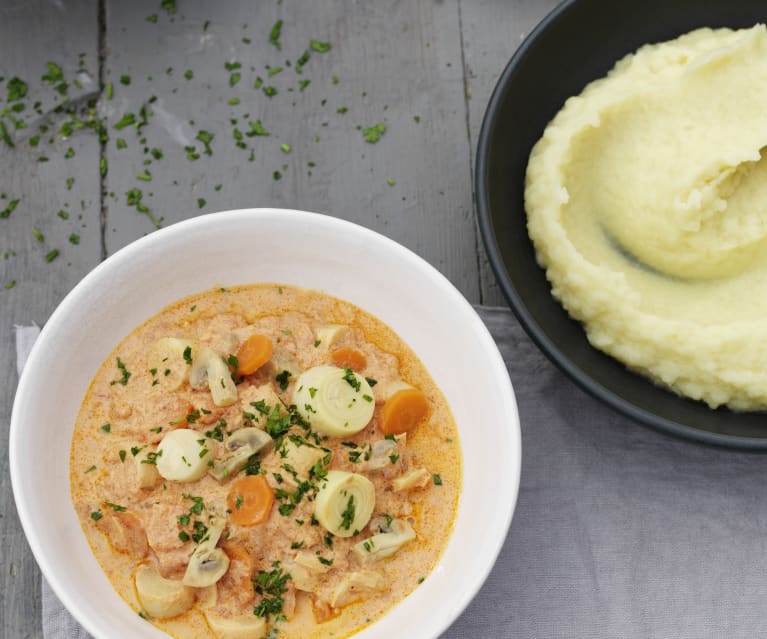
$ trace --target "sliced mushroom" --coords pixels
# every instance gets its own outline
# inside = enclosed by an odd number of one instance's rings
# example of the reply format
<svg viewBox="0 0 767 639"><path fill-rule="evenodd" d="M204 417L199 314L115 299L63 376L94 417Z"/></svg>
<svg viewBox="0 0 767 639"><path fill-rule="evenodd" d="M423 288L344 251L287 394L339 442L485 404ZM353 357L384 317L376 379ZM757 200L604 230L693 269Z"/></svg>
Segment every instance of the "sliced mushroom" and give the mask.
<svg viewBox="0 0 767 639"><path fill-rule="evenodd" d="M195 591L191 588L178 581L163 578L155 568L148 564L142 564L136 571L134 577L137 595L140 605L149 616L156 618L167 618L179 615L186 611L193 605L195 597Z"/></svg>
<svg viewBox="0 0 767 639"><path fill-rule="evenodd" d="M331 348L341 341L349 333L349 327L344 325L332 324L321 326L316 330L315 335L316 341L319 342L318 346L321 346L327 349Z"/></svg>
<svg viewBox="0 0 767 639"><path fill-rule="evenodd" d="M363 571L355 572L344 578L334 591L330 603L334 608L339 608L384 590L386 582L383 576L375 571Z"/></svg>
<svg viewBox="0 0 767 639"><path fill-rule="evenodd" d="M205 616L210 628L218 639L262 639L266 636L267 630L266 619L252 615L243 615L235 617L225 617L206 611Z"/></svg>
<svg viewBox="0 0 767 639"><path fill-rule="evenodd" d="M393 487L394 491L398 492L424 488L432 481L432 477L428 470L422 467L413 469L401 476L393 480Z"/></svg>
<svg viewBox="0 0 767 639"><path fill-rule="evenodd" d="M209 472L214 478L221 481L239 472L245 465L250 457L255 454L268 452L274 444L273 440L266 432L254 427L250 427L237 430L229 435L224 446L227 452L221 459L215 460Z"/></svg>
<svg viewBox="0 0 767 639"><path fill-rule="evenodd" d="M212 548L202 543L194 552L191 557L182 581L184 585L199 588L203 588L213 585L225 574L228 569L230 560L224 551L219 548Z"/></svg>
<svg viewBox="0 0 767 639"><path fill-rule="evenodd" d="M403 520L393 519L390 524L385 524L382 531L354 545L352 549L355 555L361 564L365 565L391 556L409 541L415 539L416 535L409 523ZM374 528L373 522L370 529Z"/></svg>
<svg viewBox="0 0 767 639"><path fill-rule="evenodd" d="M210 391L215 406L227 406L233 404L237 399L237 389L232 379L230 369L221 356L209 347L203 347L194 357L189 373L189 382L192 387L198 389L205 388L206 384Z"/></svg>
<svg viewBox="0 0 767 639"><path fill-rule="evenodd" d="M250 447L255 452L259 452L273 445L273 441L271 437L262 430L254 427L249 427L240 429L231 433L226 441L225 446L228 451L233 452L243 447Z"/></svg>
<svg viewBox="0 0 767 639"><path fill-rule="evenodd" d="M156 464L156 457L157 453L155 447L140 447L139 451L133 458L135 463L136 471L137 484L139 488L146 489L154 487L159 477L159 475Z"/></svg>
<svg viewBox="0 0 767 639"><path fill-rule="evenodd" d="M208 531L206 536L198 546L190 558L182 583L185 585L197 588L204 588L215 584L228 570L230 560L224 551L216 547L226 524L226 518L214 515L209 520L207 524Z"/></svg>

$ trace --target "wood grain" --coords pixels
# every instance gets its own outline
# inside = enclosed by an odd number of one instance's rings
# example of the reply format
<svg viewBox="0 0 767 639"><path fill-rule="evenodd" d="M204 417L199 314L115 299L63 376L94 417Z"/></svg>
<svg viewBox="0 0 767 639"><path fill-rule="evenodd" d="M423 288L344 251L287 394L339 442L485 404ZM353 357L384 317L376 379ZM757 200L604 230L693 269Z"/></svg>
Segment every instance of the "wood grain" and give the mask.
<svg viewBox="0 0 767 639"><path fill-rule="evenodd" d="M270 2L179 0L176 14L164 10L158 0L129 2L102 0L104 24L99 32L99 0L17 0L0 4L0 110L5 106L7 80L16 75L29 84L28 110L39 99L41 116L29 110L30 126L14 132L15 148L0 144L0 212L19 197L18 208L0 222L0 380L0 436L6 437L16 382L13 324L44 323L65 294L102 258L155 228L149 216L127 202L126 193L140 188L141 202L165 225L203 213L238 208L274 206L315 210L368 226L408 246L443 272L471 302L503 303L478 238L472 195L473 156L482 115L495 80L525 33L556 3L552 0L430 0L358 2L327 0ZM11 498L7 455L0 458L0 538L6 550L0 554L0 638L41 637L39 572L24 539ZM66 138L45 134L36 148L28 143L41 119L51 118L56 132L69 118L51 112L64 98L41 80L49 61L60 65L69 84L68 99L84 101L100 95L94 116L106 118L109 140L103 144L87 127ZM366 142L363 131L382 122L386 129L375 144ZM143 106L147 124L114 128L128 113L140 122ZM249 137L250 123L259 120L270 135ZM206 154L200 131L212 132L211 155ZM331 43L327 52L311 50L311 40ZM279 40L269 39L277 20L283 20ZM306 50L310 55L299 74L295 65ZM44 256L55 248L61 253L49 264ZM278 93L267 97L263 87L272 85ZM110 90L99 93L99 77ZM68 241L73 232L79 236L79 245Z"/></svg>
<svg viewBox="0 0 767 639"><path fill-rule="evenodd" d="M473 172L478 138L485 109L498 79L515 51L535 25L552 9L558 4L558 0L517 0L510 2L503 0L460 0L461 24L465 65L468 120L472 168ZM496 281L480 239L478 250L482 303L492 305L507 305Z"/></svg>
<svg viewBox="0 0 767 639"><path fill-rule="evenodd" d="M65 294L100 260L99 143L91 131L79 131L66 140L57 135L53 144L47 143L52 134L43 135L37 148L30 146L29 137L40 133L34 124L50 116L57 130L68 118L50 112L66 98L39 79L45 74L47 61L59 64L69 85L68 96L75 100L93 93L97 89L98 53L97 4L92 0L76 0L58 3L34 0L0 5L0 75L7 79L0 84L0 108L5 107L7 80L16 75L29 85L28 106L20 116L30 121L28 127L14 132L15 149L0 141L0 195L0 211L13 199L21 200L9 217L0 220L0 363L0 439L7 441L12 400L17 381L15 362L13 324L43 323ZM39 571L23 536L12 499L7 454L0 457L0 568L0 635L12 639L41 636ZM50 264L43 257L55 248L61 252ZM55 214L61 209L69 212L69 220L63 220ZM71 233L79 234L79 246L69 243ZM30 105L39 100L42 115L36 114ZM45 240L39 242L32 229L40 230ZM67 160L63 157L70 147L76 154ZM10 289L2 288L15 279L17 285ZM49 162L38 162L41 155L49 158ZM69 189L66 178L75 178ZM76 78L82 87L72 84Z"/></svg>
<svg viewBox="0 0 767 639"><path fill-rule="evenodd" d="M208 3L185 3L174 17L159 12L157 24L146 20L156 5L144 3L110 3L107 15L107 78L115 81L115 98L108 106L112 125L127 113L136 113L153 94L159 97L141 134L148 142L141 146L136 130L124 130L128 149L108 146L110 200L106 239L109 253L153 229L151 222L126 204L125 192L141 187L145 204L167 224L208 211L269 206L308 209L360 223L405 244L437 267L472 301L480 299L468 145L466 133L457 2L401 2L393 0L355 5L353 10L339 0L319 0L309 3L223 3L213 11ZM146 146L162 148L164 158L149 165L152 182L137 181L134 176L142 170ZM245 134L256 119L271 133L268 137L244 137L239 149L234 131ZM383 122L387 129L376 144L366 143L361 129ZM196 137L201 130L215 134L208 157ZM268 38L275 21L283 20L279 50ZM259 77L279 92L271 98L253 87ZM311 39L331 43L331 50L321 54L310 49ZM307 49L311 55L300 74L296 72L296 62ZM185 146L196 146L200 158L188 161ZM130 86L116 84L120 75L131 75ZM224 65L235 62L242 67L229 72ZM187 68L195 73L191 80L183 76ZM269 68L284 70L269 78ZM298 82L311 80L302 92ZM232 73L241 75L232 88Z"/></svg>

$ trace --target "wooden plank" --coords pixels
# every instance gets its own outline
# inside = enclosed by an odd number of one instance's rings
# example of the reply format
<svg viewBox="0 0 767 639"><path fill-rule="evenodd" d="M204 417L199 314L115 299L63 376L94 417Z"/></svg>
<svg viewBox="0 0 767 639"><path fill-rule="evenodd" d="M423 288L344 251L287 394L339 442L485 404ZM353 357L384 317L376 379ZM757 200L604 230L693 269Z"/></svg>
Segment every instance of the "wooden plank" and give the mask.
<svg viewBox="0 0 767 639"><path fill-rule="evenodd" d="M471 148L472 172L474 165L477 142L484 112L498 78L515 51L525 37L546 14L558 4L558 0L517 0L510 2L499 0L459 0L460 4L468 109L469 133ZM480 239L478 244L482 303L505 305L505 300L497 284Z"/></svg>
<svg viewBox="0 0 767 639"><path fill-rule="evenodd" d="M126 192L139 187L145 204L166 224L205 212L246 207L273 206L308 209L347 219L377 230L410 247L441 270L473 302L479 301L479 275L476 251L457 1L373 2L352 10L341 0L319 0L309 3L222 3L182 2L173 17L153 2L108 2L107 18L108 62L105 79L114 82L114 98L107 108L112 125L157 95L148 123L138 135L134 126L121 131L129 148L117 150L114 139L108 145L110 199L106 239L109 253L153 229L151 221L126 203ZM267 137L243 137L244 148L237 148L234 131L249 132L248 122L260 120L271 135ZM387 130L376 144L366 143L360 129L384 122ZM205 155L201 141L195 139L201 130L213 133L212 156ZM162 149L163 159L144 166L145 147ZM279 50L268 38L277 19L283 20ZM253 86L259 76L279 92L271 98ZM322 53L310 50L310 39L331 42L332 50ZM299 75L295 63L306 49L311 56ZM195 146L201 158L190 162L183 147ZM146 167L152 175L151 183L135 179ZM238 62L242 67L228 72L225 63ZM284 67L283 71L269 78L268 68ZM241 74L236 86L230 87L233 73ZM130 76L130 86L119 83L122 75ZM193 70L193 79L184 78L186 69ZM302 92L298 84L310 80Z"/></svg>
<svg viewBox="0 0 767 639"><path fill-rule="evenodd" d="M6 102L8 81L15 76L29 84L23 112L14 114L29 125L16 131L7 115L2 118L16 142L14 149L0 140L0 211L7 210L10 200L21 199L10 215L0 218L0 362L0 439L7 441L12 401L16 382L13 324L43 324L57 303L83 275L100 261L99 142L92 130L79 131L66 140L56 138L52 145L47 140L70 118L63 114L51 114L51 109L67 99L41 78L47 72L46 62L58 63L68 84L68 97L78 101L96 90L98 71L98 34L96 0L77 0L55 3L39 0L0 4L0 77L0 111L10 105ZM0 566L0 636L12 639L41 636L39 570L28 548L18 520L12 498L7 454L0 456ZM30 146L29 137L40 134L37 125L50 115L55 127L42 137L37 147ZM58 248L60 255L49 263L43 256ZM56 215L60 209L70 213L66 221ZM79 245L68 242L73 233L79 234ZM40 242L32 231L37 228L44 238ZM68 149L73 148L74 157L63 157ZM41 155L49 158L49 162L38 162ZM32 105L39 101L38 114ZM15 280L14 288L4 288Z"/></svg>

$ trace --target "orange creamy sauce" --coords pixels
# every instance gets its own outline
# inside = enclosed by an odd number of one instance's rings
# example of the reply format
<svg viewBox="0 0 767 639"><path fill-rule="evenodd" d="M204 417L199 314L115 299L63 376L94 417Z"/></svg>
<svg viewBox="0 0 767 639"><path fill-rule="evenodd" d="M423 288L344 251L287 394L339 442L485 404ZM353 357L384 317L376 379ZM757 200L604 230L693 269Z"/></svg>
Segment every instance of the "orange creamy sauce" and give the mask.
<svg viewBox="0 0 767 639"><path fill-rule="evenodd" d="M291 578L286 581L281 615L267 616L268 626L282 639L349 636L371 623L414 590L435 565L451 534L461 483L461 461L457 431L445 399L417 357L388 326L353 305L315 291L276 285L258 285L206 291L170 306L128 335L105 361L92 382L77 419L71 448L70 477L73 503L93 552L116 590L138 612L142 611L133 579L138 565L153 565L165 579L181 580L197 543L178 533L192 534L195 519L204 523L206 512L225 511L231 483L246 475L242 471L218 481L208 474L193 482L168 481L160 477L150 489L137 486L137 465L132 450L154 450L165 434L178 427L213 434L214 455L225 452L215 433L216 425L225 436L243 426L263 427L264 417L252 406L268 389L289 405L298 371L332 363L332 351L349 346L363 353L366 367L355 372L378 382L372 387L375 409L371 422L355 436L322 439L319 445L331 452L326 470L341 470L363 474L375 484L374 521L381 514L409 522L417 536L390 557L361 566L351 547L375 533L367 526L351 538L331 537L321 525L312 525L316 489L310 488L296 505L286 493L296 492L277 448L259 458L261 472L278 495L264 524L240 527L228 520L218 544L231 560L226 574L212 587L195 590L195 604L186 612L170 619L150 619L158 627L180 639L217 637L206 620L206 613L222 617L251 615L264 598L253 589L252 578L277 566L286 574L298 552L323 557L323 571L309 591L297 589ZM174 337L212 348L226 360L253 333L267 335L273 342L272 360L237 385L237 402L224 408L214 405L209 389L194 390L184 378L185 370L150 370L150 351L159 338ZM398 454L381 470L366 470L365 454L373 443L384 439L379 423L387 392L402 380L424 392L430 405L430 415L397 446ZM330 605L342 579L360 569L381 574L386 587L362 594L359 600L340 607ZM430 481L409 490L395 491L394 480L416 469L427 469ZM317 342L317 331L330 324L348 327L331 346ZM284 369L296 368L285 389L276 378ZM195 515L192 497L201 497L205 510ZM295 424L288 433L308 438L305 428ZM320 482L298 474L316 488ZM118 356L124 370L116 366Z"/></svg>

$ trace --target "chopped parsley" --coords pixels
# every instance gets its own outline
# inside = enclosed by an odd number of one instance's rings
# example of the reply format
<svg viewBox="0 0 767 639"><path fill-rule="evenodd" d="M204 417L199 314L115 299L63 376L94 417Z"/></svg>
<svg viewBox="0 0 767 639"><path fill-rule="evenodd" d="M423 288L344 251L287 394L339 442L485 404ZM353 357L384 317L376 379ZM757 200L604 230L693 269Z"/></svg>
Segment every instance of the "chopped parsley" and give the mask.
<svg viewBox="0 0 767 639"><path fill-rule="evenodd" d="M275 561L272 565L273 570L268 572L260 570L252 582L255 591L262 597L260 602L254 609L254 615L261 617L265 617L269 615L277 615L281 613L283 608L284 602L283 596L288 590L286 584L291 577L289 573L284 572L279 561Z"/></svg>
<svg viewBox="0 0 767 639"><path fill-rule="evenodd" d="M386 132L386 127L385 123L381 122L370 127L363 129L362 132L364 138L366 142L371 143L377 143L380 139L382 135Z"/></svg>
<svg viewBox="0 0 767 639"><path fill-rule="evenodd" d="M206 437L222 442L224 433L223 429L227 427L227 422L222 418L218 423L212 430L205 432Z"/></svg>
<svg viewBox="0 0 767 639"><path fill-rule="evenodd" d="M101 510L100 509L95 511L91 512L90 516L92 520L96 521L100 520L103 516L103 514Z"/></svg>
<svg viewBox="0 0 767 639"><path fill-rule="evenodd" d="M269 42L279 50L281 50L281 45L280 40L283 21L278 19L274 24L270 32L269 37Z"/></svg>
<svg viewBox="0 0 767 639"><path fill-rule="evenodd" d="M100 428L101 431L105 433L110 433L111 429L111 424L109 423L104 423Z"/></svg>
<svg viewBox="0 0 767 639"><path fill-rule="evenodd" d="M9 202L7 206L4 210L0 211L0 218L8 218L15 209L20 201L20 199L14 199Z"/></svg>
<svg viewBox="0 0 767 639"><path fill-rule="evenodd" d="M124 463L127 454L126 451L121 449L118 454L119 454L120 461Z"/></svg>
<svg viewBox="0 0 767 639"><path fill-rule="evenodd" d="M197 135L195 139L196 139L203 143L204 147L204 151L208 156L212 155L212 150L210 145L215 136L215 134L209 132L204 130L200 130Z"/></svg>
<svg viewBox="0 0 767 639"><path fill-rule="evenodd" d="M57 258L59 254L59 250L58 249L54 249L49 252L44 257L45 261L49 263L53 261Z"/></svg>
<svg viewBox="0 0 767 639"><path fill-rule="evenodd" d="M265 136L269 135L269 131L265 129L263 124L261 124L261 120L257 120L254 122L248 122L248 126L250 127L250 131L245 134L250 138L257 135L261 136Z"/></svg>
<svg viewBox="0 0 767 639"><path fill-rule="evenodd" d="M118 380L114 380L110 382L110 386L118 383L124 386L126 386L132 374L132 373L128 371L125 365L122 361L119 356L116 359L117 368L122 372L122 377Z"/></svg>
<svg viewBox="0 0 767 639"><path fill-rule="evenodd" d="M346 508L342 514L342 520L339 527L345 530L349 530L351 525L354 520L356 511L354 503L354 499L353 495L350 495L347 504Z"/></svg>
<svg viewBox="0 0 767 639"><path fill-rule="evenodd" d="M333 46L328 42L323 42L313 39L310 42L310 47L314 52L324 53L330 50Z"/></svg>
<svg viewBox="0 0 767 639"><path fill-rule="evenodd" d="M370 387L372 388L373 387L378 383L377 380L372 378L366 377L365 379Z"/></svg>
<svg viewBox="0 0 767 639"><path fill-rule="evenodd" d="M104 506L108 507L115 511L116 512L123 512L127 511L127 508L123 506L110 502L106 501L108 502L104 502Z"/></svg>
<svg viewBox="0 0 767 639"><path fill-rule="evenodd" d="M117 130L121 130L126 127L135 124L136 120L134 113L125 113L122 117L113 127Z"/></svg>
<svg viewBox="0 0 767 639"><path fill-rule="evenodd" d="M358 392L360 391L361 387L361 383L356 377L353 371L349 367L345 367L343 379Z"/></svg>
<svg viewBox="0 0 767 639"><path fill-rule="evenodd" d="M192 365L192 354L191 346L187 346L184 350L183 353L183 357L185 361L188 365Z"/></svg>
<svg viewBox="0 0 767 639"><path fill-rule="evenodd" d="M439 474L433 474L433 483L436 485L442 485L442 480Z"/></svg>
<svg viewBox="0 0 767 639"><path fill-rule="evenodd" d="M285 391L289 384L288 379L291 375L290 371L284 370L274 378L279 383L281 391Z"/></svg>

